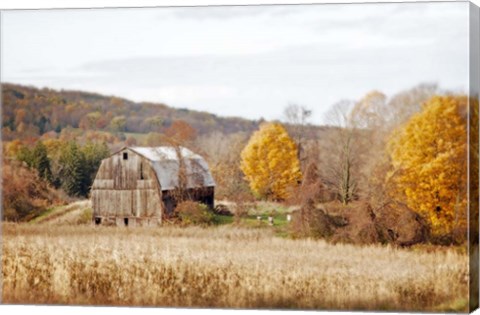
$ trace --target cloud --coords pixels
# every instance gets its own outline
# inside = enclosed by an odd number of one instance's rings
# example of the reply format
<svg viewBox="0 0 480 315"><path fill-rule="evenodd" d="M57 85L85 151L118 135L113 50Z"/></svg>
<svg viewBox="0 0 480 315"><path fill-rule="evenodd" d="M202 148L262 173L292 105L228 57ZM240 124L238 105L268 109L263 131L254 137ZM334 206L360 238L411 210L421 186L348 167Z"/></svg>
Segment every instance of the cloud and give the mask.
<svg viewBox="0 0 480 315"><path fill-rule="evenodd" d="M189 7L170 8L170 12L173 17L181 19L206 20L218 19L220 20L229 19L250 18L269 14L276 9L274 7L272 11L272 6L255 6L211 6ZM160 18L164 18L163 14Z"/></svg>
<svg viewBox="0 0 480 315"><path fill-rule="evenodd" d="M236 96L236 90L231 87L220 85L162 85L157 88L134 89L130 94L132 98L138 99L140 95L146 99L161 99L168 104L177 104L179 103L184 104L201 102L216 99L228 99Z"/></svg>
<svg viewBox="0 0 480 315"><path fill-rule="evenodd" d="M332 104L343 98L357 99L374 88L390 94L425 81L439 82L445 88L467 89L468 80L468 3L407 3L401 4L311 5L236 7L166 8L143 10L102 11L100 15L81 13L59 15L34 12L11 16L5 20L2 34L7 33L5 39L4 78L14 82L59 88L73 88L126 97L138 101L164 102L170 105L210 111L222 115L241 115L251 118L280 118L283 107L290 102L296 102L313 108L317 118ZM56 42L59 38L63 45L44 45Z"/></svg>

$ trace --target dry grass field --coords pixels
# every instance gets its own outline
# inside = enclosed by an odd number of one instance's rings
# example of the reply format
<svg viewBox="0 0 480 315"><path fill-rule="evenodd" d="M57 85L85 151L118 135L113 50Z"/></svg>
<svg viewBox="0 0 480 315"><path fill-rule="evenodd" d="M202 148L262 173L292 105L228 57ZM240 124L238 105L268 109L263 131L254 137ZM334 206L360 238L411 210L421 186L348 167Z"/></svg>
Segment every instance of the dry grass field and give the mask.
<svg viewBox="0 0 480 315"><path fill-rule="evenodd" d="M404 249L376 246L331 245L321 241L276 238L269 229L246 229L231 227L197 228L164 227L160 228L117 228L85 226L59 226L35 224L4 224L2 264L3 284L2 301L6 303L71 304L202 307L331 309L467 311L468 301L468 257L457 248Z"/></svg>

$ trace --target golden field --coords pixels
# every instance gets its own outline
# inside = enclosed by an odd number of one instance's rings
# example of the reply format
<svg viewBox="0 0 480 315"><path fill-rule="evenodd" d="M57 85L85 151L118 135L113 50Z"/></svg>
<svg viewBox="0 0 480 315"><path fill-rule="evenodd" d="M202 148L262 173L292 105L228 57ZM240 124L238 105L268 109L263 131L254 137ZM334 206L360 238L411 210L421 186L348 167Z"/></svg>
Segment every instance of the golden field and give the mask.
<svg viewBox="0 0 480 315"><path fill-rule="evenodd" d="M458 248L426 248L404 249L381 246L358 246L327 243L308 239L297 240L275 237L269 229L226 227L201 228L197 227L125 228L82 226L59 226L35 224L2 224L2 269L3 281L2 302L16 304L46 304L112 305L246 308L399 310L468 311L468 256Z"/></svg>

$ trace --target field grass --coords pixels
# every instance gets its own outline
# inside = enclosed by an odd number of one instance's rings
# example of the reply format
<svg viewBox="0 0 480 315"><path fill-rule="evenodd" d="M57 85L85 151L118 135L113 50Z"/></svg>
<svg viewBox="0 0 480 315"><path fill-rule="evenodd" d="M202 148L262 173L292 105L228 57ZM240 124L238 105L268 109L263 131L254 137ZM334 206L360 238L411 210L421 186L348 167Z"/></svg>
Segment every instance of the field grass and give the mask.
<svg viewBox="0 0 480 315"><path fill-rule="evenodd" d="M192 227L128 228L34 224L4 224L2 266L4 303L69 304L208 307L310 309L468 311L468 260L466 254L452 247L426 251L377 246L362 247L338 244L334 245L308 239L296 240L275 237L273 229L242 228L230 225L205 228Z"/></svg>
<svg viewBox="0 0 480 315"><path fill-rule="evenodd" d="M232 224L234 222L234 218L233 216L225 215L220 215L216 214L215 216L215 220L218 225Z"/></svg>

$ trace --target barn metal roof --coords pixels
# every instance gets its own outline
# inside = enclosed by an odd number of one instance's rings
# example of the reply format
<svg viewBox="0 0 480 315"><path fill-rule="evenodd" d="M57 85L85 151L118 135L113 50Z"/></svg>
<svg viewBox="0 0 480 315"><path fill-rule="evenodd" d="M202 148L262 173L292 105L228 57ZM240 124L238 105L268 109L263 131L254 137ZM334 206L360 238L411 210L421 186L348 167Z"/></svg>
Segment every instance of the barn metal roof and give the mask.
<svg viewBox="0 0 480 315"><path fill-rule="evenodd" d="M159 179L162 190L171 190L178 186L179 180L179 162L181 157L185 166L187 181L187 188L211 187L216 185L209 170L207 162L199 155L184 147L179 147L177 153L177 148L166 146L159 147L127 147L131 150L149 160Z"/></svg>

